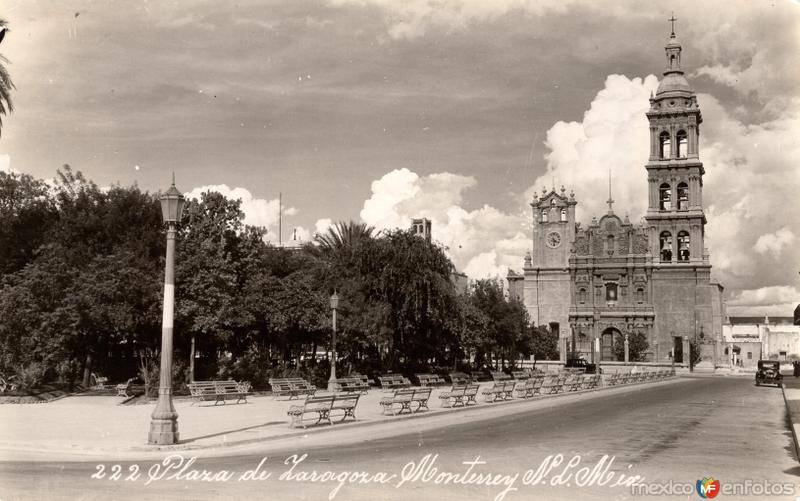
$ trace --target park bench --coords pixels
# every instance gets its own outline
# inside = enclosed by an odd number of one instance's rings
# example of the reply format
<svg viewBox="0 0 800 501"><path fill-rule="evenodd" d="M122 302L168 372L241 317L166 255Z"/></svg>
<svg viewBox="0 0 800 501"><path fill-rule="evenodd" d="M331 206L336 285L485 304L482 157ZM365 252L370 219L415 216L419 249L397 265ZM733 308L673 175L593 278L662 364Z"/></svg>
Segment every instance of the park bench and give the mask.
<svg viewBox="0 0 800 501"><path fill-rule="evenodd" d="M445 380L438 375L434 374L415 374L416 377L420 385L424 387L433 386L438 386L447 384Z"/></svg>
<svg viewBox="0 0 800 501"><path fill-rule="evenodd" d="M328 424L333 425L332 414L336 411L343 411L343 415L339 422L343 421L348 417L355 419L355 411L360 395L361 394L340 394L336 395L326 395L322 396L306 395L305 399L302 404L295 404L290 406L287 415L291 417L290 427L294 427L301 426L305 429L310 421L303 418L307 414L316 414L316 420L313 425L326 421Z"/></svg>
<svg viewBox="0 0 800 501"><path fill-rule="evenodd" d="M411 386L411 382L406 378L401 375L397 374L395 375L385 375L377 377L380 384L382 389L387 390L399 388L407 388Z"/></svg>
<svg viewBox="0 0 800 501"><path fill-rule="evenodd" d="M620 373L613 373L608 375L605 382L607 387L608 386L615 386L621 384L621 380Z"/></svg>
<svg viewBox="0 0 800 501"><path fill-rule="evenodd" d="M451 372L449 375L452 384L467 384L473 382L470 376L462 372Z"/></svg>
<svg viewBox="0 0 800 501"><path fill-rule="evenodd" d="M344 393L356 393L360 394L362 393L366 394L369 389L369 385L365 383L359 378L348 377L346 378L340 378L333 381L334 389L335 392Z"/></svg>
<svg viewBox="0 0 800 501"><path fill-rule="evenodd" d="M575 391L579 390L581 388L584 375L572 374L567 377L564 383L564 391L568 392Z"/></svg>
<svg viewBox="0 0 800 501"><path fill-rule="evenodd" d="M523 398L528 398L540 393L544 380L543 375L538 377L532 377L520 382L515 388L516 396Z"/></svg>
<svg viewBox="0 0 800 501"><path fill-rule="evenodd" d="M343 413L342 418L337 421L340 422L344 421L348 417L352 417L355 421L355 410L359 399L361 395L360 393L353 394L341 394L335 395L335 399L332 407L331 408L331 415L336 411L342 411Z"/></svg>
<svg viewBox="0 0 800 501"><path fill-rule="evenodd" d="M594 375L585 375L582 384L582 389L593 389L597 387L599 383L600 379L599 373Z"/></svg>
<svg viewBox="0 0 800 501"><path fill-rule="evenodd" d="M476 383L465 383L463 384L454 384L451 389L440 393L439 398L442 402L442 407L455 407L466 406L472 404L477 404L476 397L479 390L479 385Z"/></svg>
<svg viewBox="0 0 800 501"><path fill-rule="evenodd" d="M545 376L542 384L541 391L542 394L553 394L558 392L559 388L558 383L559 377L556 375L549 375Z"/></svg>
<svg viewBox="0 0 800 501"><path fill-rule="evenodd" d="M117 396L128 397L128 393L131 389L132 384L136 377L128 379L125 383L121 383L114 386L117 392Z"/></svg>
<svg viewBox="0 0 800 501"><path fill-rule="evenodd" d="M106 384L108 381L108 377L99 376L95 373L91 373L90 378L90 383L94 380L94 384L89 385L94 389L106 389Z"/></svg>
<svg viewBox="0 0 800 501"><path fill-rule="evenodd" d="M471 381L477 382L481 381L485 381L488 379L486 373L483 371L471 371L470 375Z"/></svg>
<svg viewBox="0 0 800 501"><path fill-rule="evenodd" d="M351 373L348 377L350 378L357 379L362 383L368 387L370 386L370 381L369 376L355 372Z"/></svg>
<svg viewBox="0 0 800 501"><path fill-rule="evenodd" d="M516 381L510 380L505 381L497 381L493 383L491 387L484 388L481 392L484 396L486 402L494 402L498 400L508 400L513 398L513 392L516 385Z"/></svg>
<svg viewBox="0 0 800 501"><path fill-rule="evenodd" d="M504 381L512 379L512 376L502 371L493 371L489 374L491 374L492 380L496 382L499 381Z"/></svg>
<svg viewBox="0 0 800 501"><path fill-rule="evenodd" d="M531 373L527 371L512 371L511 376L516 380L523 381L531 378Z"/></svg>
<svg viewBox="0 0 800 501"><path fill-rule="evenodd" d="M449 407L464 406L464 400L467 388L467 384L454 384L450 390L441 392L439 398L442 402L442 407Z"/></svg>
<svg viewBox="0 0 800 501"><path fill-rule="evenodd" d="M237 403L246 402L246 398L251 389L250 382L239 382L232 380L226 381L198 381L192 382L187 385L191 395L195 401L192 405L197 402L214 400L214 406L221 402L225 404L228 399L236 399Z"/></svg>
<svg viewBox="0 0 800 501"><path fill-rule="evenodd" d="M383 408L383 413L387 415L390 411L394 415L401 414L406 410L413 414L423 408L428 409L428 402L433 388L427 387L425 388L398 388L394 390L392 395L387 395L381 399L380 404ZM417 404L417 409L412 409L412 404ZM399 404L399 409L395 408Z"/></svg>
<svg viewBox="0 0 800 501"><path fill-rule="evenodd" d="M288 395L290 400L293 398L299 398L300 395L304 395L313 396L316 392L317 388L301 378L270 378L269 383L272 389L273 397L276 400L279 396Z"/></svg>

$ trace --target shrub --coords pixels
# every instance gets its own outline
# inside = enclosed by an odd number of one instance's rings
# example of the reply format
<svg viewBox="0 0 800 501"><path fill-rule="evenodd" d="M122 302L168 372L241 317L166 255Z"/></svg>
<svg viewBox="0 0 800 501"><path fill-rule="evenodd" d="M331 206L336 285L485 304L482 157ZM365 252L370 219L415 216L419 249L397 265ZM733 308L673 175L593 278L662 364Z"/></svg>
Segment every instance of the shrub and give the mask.
<svg viewBox="0 0 800 501"><path fill-rule="evenodd" d="M45 365L39 362L32 362L26 366L20 366L16 369L16 373L19 383L19 390L29 391L39 386L42 381L47 368Z"/></svg>

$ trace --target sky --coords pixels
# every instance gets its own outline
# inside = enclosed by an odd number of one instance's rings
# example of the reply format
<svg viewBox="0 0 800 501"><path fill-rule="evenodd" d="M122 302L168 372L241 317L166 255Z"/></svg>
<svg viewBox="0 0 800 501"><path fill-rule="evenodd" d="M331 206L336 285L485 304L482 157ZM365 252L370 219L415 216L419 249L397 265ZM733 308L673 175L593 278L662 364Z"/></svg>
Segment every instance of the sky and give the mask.
<svg viewBox="0 0 800 501"><path fill-rule="evenodd" d="M282 240L311 238L337 221L362 221L379 228L409 227L412 217L429 217L433 222L433 238L444 246L458 268L473 278L504 276L509 268L521 271L524 254L531 246L531 198L534 191L563 185L576 193L578 222L606 212L610 171L615 211L639 222L645 211L649 94L659 85L672 12L683 51L682 63L702 110L700 157L705 167L703 202L707 216L706 239L715 278L724 284L729 315L790 315L800 297L800 95L800 2L794 0L674 2L551 0L402 0L144 1L6 0L0 9L11 30L0 47L16 87L13 114L4 118L0 143L0 168L50 178L66 162L101 186L137 184L147 191L166 190L174 171L178 188L194 197L211 188L242 201L247 223L267 227L270 241L278 241L278 194L282 194Z"/></svg>

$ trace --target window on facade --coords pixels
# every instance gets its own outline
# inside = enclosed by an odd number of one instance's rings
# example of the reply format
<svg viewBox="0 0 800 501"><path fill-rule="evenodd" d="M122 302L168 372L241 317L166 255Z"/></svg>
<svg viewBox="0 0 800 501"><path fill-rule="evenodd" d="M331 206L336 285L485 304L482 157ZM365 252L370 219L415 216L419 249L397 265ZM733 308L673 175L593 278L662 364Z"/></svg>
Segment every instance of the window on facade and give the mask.
<svg viewBox="0 0 800 501"><path fill-rule="evenodd" d="M541 219L543 222L547 222L548 220L547 210L543 210L541 215Z"/></svg>
<svg viewBox="0 0 800 501"><path fill-rule="evenodd" d="M684 130L680 130L676 135L677 150L676 151L677 157L682 158L687 156L687 144L688 146L687 134Z"/></svg>
<svg viewBox="0 0 800 501"><path fill-rule="evenodd" d="M685 231L681 231L678 235L678 261L688 261L690 256L690 238L689 234Z"/></svg>
<svg viewBox="0 0 800 501"><path fill-rule="evenodd" d="M639 304L644 302L644 289L640 287L641 288L637 288L636 293L636 300Z"/></svg>
<svg viewBox="0 0 800 501"><path fill-rule="evenodd" d="M660 210L671 210L671 188L669 184L663 182L659 189L659 206Z"/></svg>
<svg viewBox="0 0 800 501"><path fill-rule="evenodd" d="M565 209L562 209L561 212L561 221L567 221L567 214Z"/></svg>
<svg viewBox="0 0 800 501"><path fill-rule="evenodd" d="M660 147L659 150L660 154L660 158L665 159L670 158L671 154L671 144L669 132L665 131L660 134L659 139L659 143Z"/></svg>
<svg viewBox="0 0 800 501"><path fill-rule="evenodd" d="M688 186L685 182L681 182L677 188L678 206L678 210L687 210L689 207L689 191Z"/></svg>
<svg viewBox="0 0 800 501"><path fill-rule="evenodd" d="M661 233L659 240L659 245L661 260L661 262L672 262L672 238L670 233L665 231Z"/></svg>
<svg viewBox="0 0 800 501"><path fill-rule="evenodd" d="M586 289L582 288L579 291L579 302L580 304L584 304L586 302L587 294Z"/></svg>
<svg viewBox="0 0 800 501"><path fill-rule="evenodd" d="M615 249L615 243L614 236L612 235L608 235L606 239L606 250L609 254L613 254Z"/></svg>
<svg viewBox="0 0 800 501"><path fill-rule="evenodd" d="M751 356L753 355L752 352L747 352L747 358L748 360L752 360L753 357Z"/></svg>
<svg viewBox="0 0 800 501"><path fill-rule="evenodd" d="M608 283L607 285L606 283L606 300L609 301L616 301L617 299L617 284L612 283Z"/></svg>

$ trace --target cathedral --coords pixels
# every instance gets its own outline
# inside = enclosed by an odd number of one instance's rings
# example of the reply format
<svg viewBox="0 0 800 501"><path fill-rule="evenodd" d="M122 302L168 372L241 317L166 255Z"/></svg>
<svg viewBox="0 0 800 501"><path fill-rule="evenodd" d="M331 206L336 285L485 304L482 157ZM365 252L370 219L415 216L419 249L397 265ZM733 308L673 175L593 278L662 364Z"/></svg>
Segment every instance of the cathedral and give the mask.
<svg viewBox="0 0 800 501"><path fill-rule="evenodd" d="M688 363L689 342L698 345L703 360L711 364L718 358L724 315L721 285L712 279L708 252L704 245L706 219L702 197L704 168L699 155L701 113L695 94L684 75L681 64L681 46L673 31L665 47L666 65L663 77L646 113L650 129L649 157L645 166L648 189L648 202L643 224L637 226L615 214L609 190L608 212L584 227L575 221L576 196L562 188L535 194L532 201L532 246L524 261L522 273L508 271L509 294L523 301L534 324L544 325L559 333L561 360L569 353L595 362L617 360L615 345L624 343L625 362L628 358L628 339L634 334L647 339L647 349L638 356L646 361Z"/></svg>

